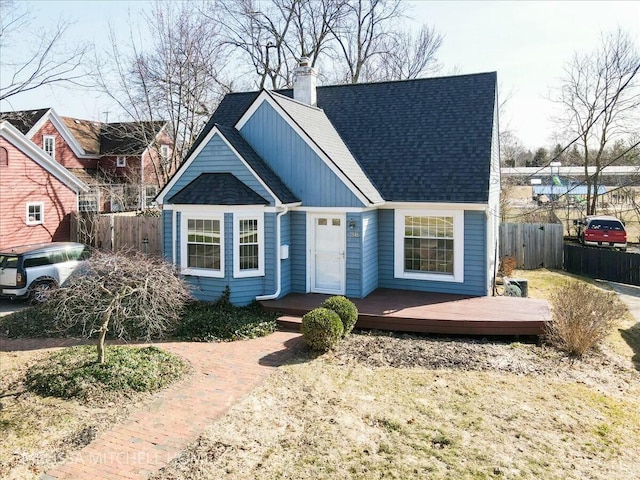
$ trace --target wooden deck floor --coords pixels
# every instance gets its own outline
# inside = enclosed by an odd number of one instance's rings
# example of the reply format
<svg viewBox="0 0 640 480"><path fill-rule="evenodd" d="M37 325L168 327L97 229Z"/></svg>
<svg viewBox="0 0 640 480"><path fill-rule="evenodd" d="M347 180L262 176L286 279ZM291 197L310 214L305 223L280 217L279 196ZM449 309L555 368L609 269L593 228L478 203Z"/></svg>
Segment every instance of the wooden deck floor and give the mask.
<svg viewBox="0 0 640 480"><path fill-rule="evenodd" d="M384 289L378 289L364 299L352 299L358 308L359 316L356 327L384 330L429 333L476 335L539 335L543 333L545 323L551 320L549 306L545 300L511 297L471 297L459 295ZM290 294L281 299L261 302L264 309L293 317L288 318L289 325L293 326L300 321L294 319L317 307L330 295L310 294Z"/></svg>

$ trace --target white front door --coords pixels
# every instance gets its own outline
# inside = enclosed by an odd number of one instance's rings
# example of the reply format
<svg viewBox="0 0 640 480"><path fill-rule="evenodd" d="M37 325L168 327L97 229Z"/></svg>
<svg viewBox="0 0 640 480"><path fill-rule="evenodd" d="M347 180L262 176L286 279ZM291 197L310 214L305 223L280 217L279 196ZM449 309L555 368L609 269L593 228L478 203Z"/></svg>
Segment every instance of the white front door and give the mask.
<svg viewBox="0 0 640 480"><path fill-rule="evenodd" d="M314 293L339 294L345 294L345 252L346 248L345 225L345 215L317 214L310 215L309 219L310 271L310 291Z"/></svg>

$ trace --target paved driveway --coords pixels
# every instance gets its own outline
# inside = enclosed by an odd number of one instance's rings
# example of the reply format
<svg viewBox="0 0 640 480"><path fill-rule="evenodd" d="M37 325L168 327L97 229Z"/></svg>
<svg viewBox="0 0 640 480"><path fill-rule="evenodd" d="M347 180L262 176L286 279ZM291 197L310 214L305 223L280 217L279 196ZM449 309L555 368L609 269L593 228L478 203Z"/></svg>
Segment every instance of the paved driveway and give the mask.
<svg viewBox="0 0 640 480"><path fill-rule="evenodd" d="M640 321L640 286L636 286L612 282L607 282L618 295L618 296L628 307L632 314L639 323Z"/></svg>
<svg viewBox="0 0 640 480"><path fill-rule="evenodd" d="M8 315L22 309L27 307L28 303L25 301L16 300L18 301L13 301L2 299L0 301L0 317L3 316Z"/></svg>

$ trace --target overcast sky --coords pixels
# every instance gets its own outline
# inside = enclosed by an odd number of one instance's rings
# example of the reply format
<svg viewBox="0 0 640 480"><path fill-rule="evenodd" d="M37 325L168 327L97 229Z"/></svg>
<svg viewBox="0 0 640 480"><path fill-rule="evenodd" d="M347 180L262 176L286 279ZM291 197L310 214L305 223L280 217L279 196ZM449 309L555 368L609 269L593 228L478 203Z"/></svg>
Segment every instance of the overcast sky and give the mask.
<svg viewBox="0 0 640 480"><path fill-rule="evenodd" d="M444 66L440 74L498 71L501 98L509 98L500 124L514 131L528 148L551 145L558 130L552 121L553 105L546 98L561 76L563 64L570 59L574 51L591 51L596 47L601 32L621 28L631 33L640 49L640 1L613 2L587 1L544 2L412 1L416 22L432 24L445 37L438 56ZM70 30L66 41L92 41L105 49L109 22L126 38L129 12L135 16L146 3L137 1L107 1L29 1L34 18L34 29L51 23L60 17L77 21ZM11 98L11 104L0 104L1 110L53 107L59 114L104 121L104 111L112 108L95 93L45 88ZM0 63L4 54L0 51Z"/></svg>

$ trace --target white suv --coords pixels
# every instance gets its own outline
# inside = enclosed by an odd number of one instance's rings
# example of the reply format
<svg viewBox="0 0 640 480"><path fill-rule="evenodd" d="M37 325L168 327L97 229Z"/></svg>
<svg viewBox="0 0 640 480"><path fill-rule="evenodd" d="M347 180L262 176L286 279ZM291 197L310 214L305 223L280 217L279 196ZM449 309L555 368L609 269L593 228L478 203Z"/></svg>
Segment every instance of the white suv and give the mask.
<svg viewBox="0 0 640 480"><path fill-rule="evenodd" d="M90 254L89 247L79 243L67 242L53 242L5 248L0 251L0 298L28 298L35 302L41 301L49 289L63 284L76 269Z"/></svg>

